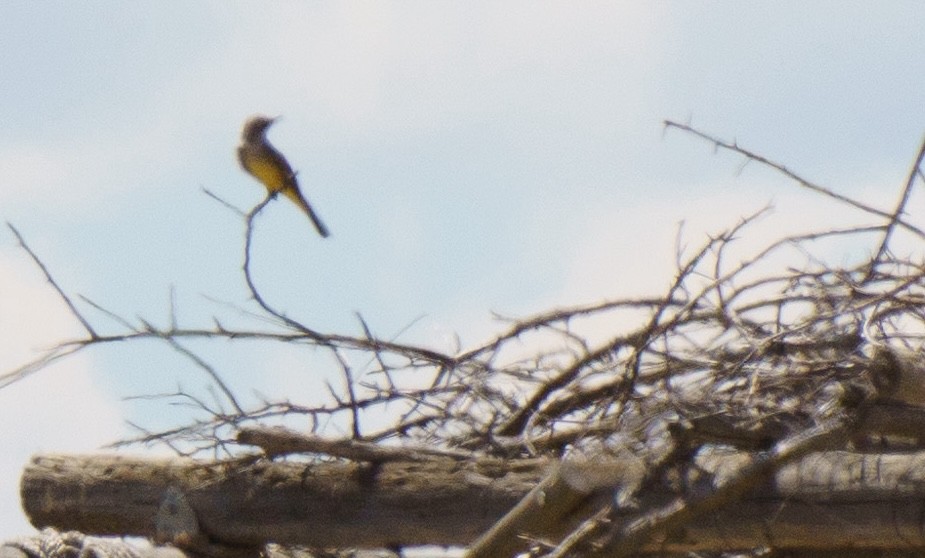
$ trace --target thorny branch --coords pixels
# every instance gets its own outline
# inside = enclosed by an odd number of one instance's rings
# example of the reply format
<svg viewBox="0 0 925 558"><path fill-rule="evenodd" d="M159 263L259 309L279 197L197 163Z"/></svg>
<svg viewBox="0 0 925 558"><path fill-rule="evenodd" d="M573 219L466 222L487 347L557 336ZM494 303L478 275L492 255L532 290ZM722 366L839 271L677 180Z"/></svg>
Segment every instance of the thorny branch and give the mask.
<svg viewBox="0 0 925 558"><path fill-rule="evenodd" d="M781 164L770 160L754 152L741 147L735 142L729 143L697 130L691 126L671 121L664 121L665 128L675 128L685 131L710 142L717 148L726 149L743 155L747 161L753 161L767 166L794 180L799 185L816 192L832 198L876 216L887 219L891 226L900 225L914 233L921 238L925 239L925 232L901 219L899 214L891 214L862 203L847 196L818 185L801 177ZM922 163L920 158L916 163L916 169ZM901 201L900 208L905 204Z"/></svg>
<svg viewBox="0 0 925 558"><path fill-rule="evenodd" d="M880 224L811 232L785 237L743 256L738 243L763 210L712 237L687 255L678 250L678 273L664 295L615 300L549 311L514 321L499 335L481 344L449 353L378 337L358 314L362 335L322 333L281 312L265 300L251 274L254 221L271 196L244 215L246 230L243 271L249 294L273 327L248 329L224 327L133 327L122 319L123 332L100 336L79 312L17 232L17 237L87 331L87 337L63 342L39 358L0 378L0 387L88 347L153 339L165 340L207 372L234 410L230 412L183 391L155 396L199 411L197 420L162 431L141 430L139 435L120 444L161 442L185 454L207 451L226 457L240 456L255 444L274 457L291 452L351 459L399 459L404 446L410 459L499 457L508 458L621 455L632 454L649 465L637 492L654 483L668 483L693 464L697 455L719 446L766 451L766 457L707 499L692 499L680 487L677 500L655 509L638 511L636 521L620 522L609 510L628 511L612 501L596 511L558 547L545 546L546 556L578 556L572 550L622 544L627 548L735 497L743 488L836 433L859 449L867 442L849 432L862 408L896 394L897 384L882 359L925 349L925 263L895 258L889 244L899 228L921 240L925 233L904 219L912 186L922 181L923 145L894 212L882 211L805 180L781 164L682 124L667 121L664 126L682 130L778 171L805 187L884 220ZM252 340L312 347L330 353L344 384L331 383L326 400L299 402L274 397L249 406L230 390L217 373L179 343L194 339ZM873 258L850 265L828 266L819 244L835 237L871 243ZM310 434L259 430L277 420L308 419ZM788 256L789 268L780 269L778 255Z"/></svg>

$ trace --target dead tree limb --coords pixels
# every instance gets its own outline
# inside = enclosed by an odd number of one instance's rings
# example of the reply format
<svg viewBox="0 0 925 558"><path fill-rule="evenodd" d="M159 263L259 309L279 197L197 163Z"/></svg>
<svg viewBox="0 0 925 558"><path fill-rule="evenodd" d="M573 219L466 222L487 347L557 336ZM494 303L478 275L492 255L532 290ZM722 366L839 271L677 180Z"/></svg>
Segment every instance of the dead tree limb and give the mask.
<svg viewBox="0 0 925 558"><path fill-rule="evenodd" d="M306 546L380 548L395 544L468 545L507 513L550 472L543 460L460 462L449 460L424 463L387 463L377 467L340 463L292 463L210 464L186 459L148 460L123 457L42 455L34 458L23 474L21 490L24 509L35 526L79 530L89 534L154 536L159 508L168 490L181 491L194 511L202 533L213 543L241 547L275 543ZM697 518L676 531L658 534L641 545L640 552L714 551L772 546L778 548L832 548L834 543L846 547L892 549L925 548L925 534L921 522L925 508L925 453L878 456L841 452L815 453L778 471L771 482L759 486L714 513ZM717 452L700 457L683 482L693 491L710 491L732 479L756 457L741 452ZM600 479L601 468L607 466L616 486L638 482L638 463L593 463L588 476ZM640 511L674 500L676 487L659 486L640 495ZM560 521L529 537L562 537L578 524L581 518L564 515ZM587 490L590 506L614 501L614 487ZM630 523L640 512L624 506L613 520ZM578 487L581 475L569 481Z"/></svg>

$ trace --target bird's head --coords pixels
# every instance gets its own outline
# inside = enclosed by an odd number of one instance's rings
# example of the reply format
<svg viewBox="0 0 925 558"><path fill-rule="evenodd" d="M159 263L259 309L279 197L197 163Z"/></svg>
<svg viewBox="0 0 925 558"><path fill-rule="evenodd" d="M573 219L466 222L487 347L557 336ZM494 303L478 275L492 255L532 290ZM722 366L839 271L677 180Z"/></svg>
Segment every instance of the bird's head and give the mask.
<svg viewBox="0 0 925 558"><path fill-rule="evenodd" d="M244 124L242 132L242 138L246 141L256 141L265 134L267 128L268 128L276 121L278 117L274 117L272 118L260 115L256 115L249 118Z"/></svg>

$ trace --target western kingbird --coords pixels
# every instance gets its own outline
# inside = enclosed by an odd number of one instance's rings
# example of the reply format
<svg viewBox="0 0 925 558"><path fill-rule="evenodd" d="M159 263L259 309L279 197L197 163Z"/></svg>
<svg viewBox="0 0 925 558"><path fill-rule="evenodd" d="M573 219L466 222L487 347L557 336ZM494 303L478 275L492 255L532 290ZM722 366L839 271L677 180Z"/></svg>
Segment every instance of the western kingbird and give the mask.
<svg viewBox="0 0 925 558"><path fill-rule="evenodd" d="M245 122L242 132L242 142L237 151L240 164L245 170L263 184L271 194L282 193L296 204L306 213L321 236L328 237L329 233L299 189L296 175L287 161L267 140L266 132L276 119L263 116L253 116Z"/></svg>

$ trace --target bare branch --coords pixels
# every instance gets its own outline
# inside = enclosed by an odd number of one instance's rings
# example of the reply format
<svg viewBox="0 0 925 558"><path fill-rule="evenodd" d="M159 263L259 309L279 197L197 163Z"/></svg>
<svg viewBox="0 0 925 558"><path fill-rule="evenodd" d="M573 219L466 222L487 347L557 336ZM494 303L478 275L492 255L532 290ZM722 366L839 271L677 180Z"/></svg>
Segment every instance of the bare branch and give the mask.
<svg viewBox="0 0 925 558"><path fill-rule="evenodd" d="M723 148L741 154L749 160L758 162L774 169L797 182L799 185L837 200L868 213L893 221L893 215L884 211L874 208L811 182L799 176L782 165L741 147L734 142L728 143L695 129L688 125L665 120L664 124L666 128L676 128L690 133L713 143L716 148ZM921 237L925 239L925 232L903 220L897 215L894 222Z"/></svg>
<svg viewBox="0 0 925 558"><path fill-rule="evenodd" d="M81 324L87 332L91 339L97 339L97 334L86 319L81 314L70 299L59 286L43 263L27 244L21 234L11 223L7 222L8 227L16 237L19 244L41 270L47 281L56 291L68 307L72 314Z"/></svg>
<svg viewBox="0 0 925 558"><path fill-rule="evenodd" d="M408 445L397 447L384 446L379 444L357 440L328 440L317 436L299 433L281 428L268 428L257 427L240 429L236 440L242 444L259 446L270 458L293 454L315 453L353 460L376 463L393 462L418 462L439 459L465 460L473 458L471 452L443 450L430 447Z"/></svg>
<svg viewBox="0 0 925 558"><path fill-rule="evenodd" d="M922 164L925 159L925 141L924 139L921 148L909 174L906 184L903 190L898 204L891 217L885 232L884 237L872 261L870 270L868 273L867 280L873 275L873 268L884 256L888 248L891 236L896 226L899 222L900 217L905 212L905 208L911 193L917 175L922 176Z"/></svg>
<svg viewBox="0 0 925 558"><path fill-rule="evenodd" d="M234 408L236 412L243 415L245 411L239 403L233 393L215 369L198 356L188 349L183 346L172 337L167 336L161 338L165 341L178 352L193 361L196 365L207 373L212 380L219 388Z"/></svg>

